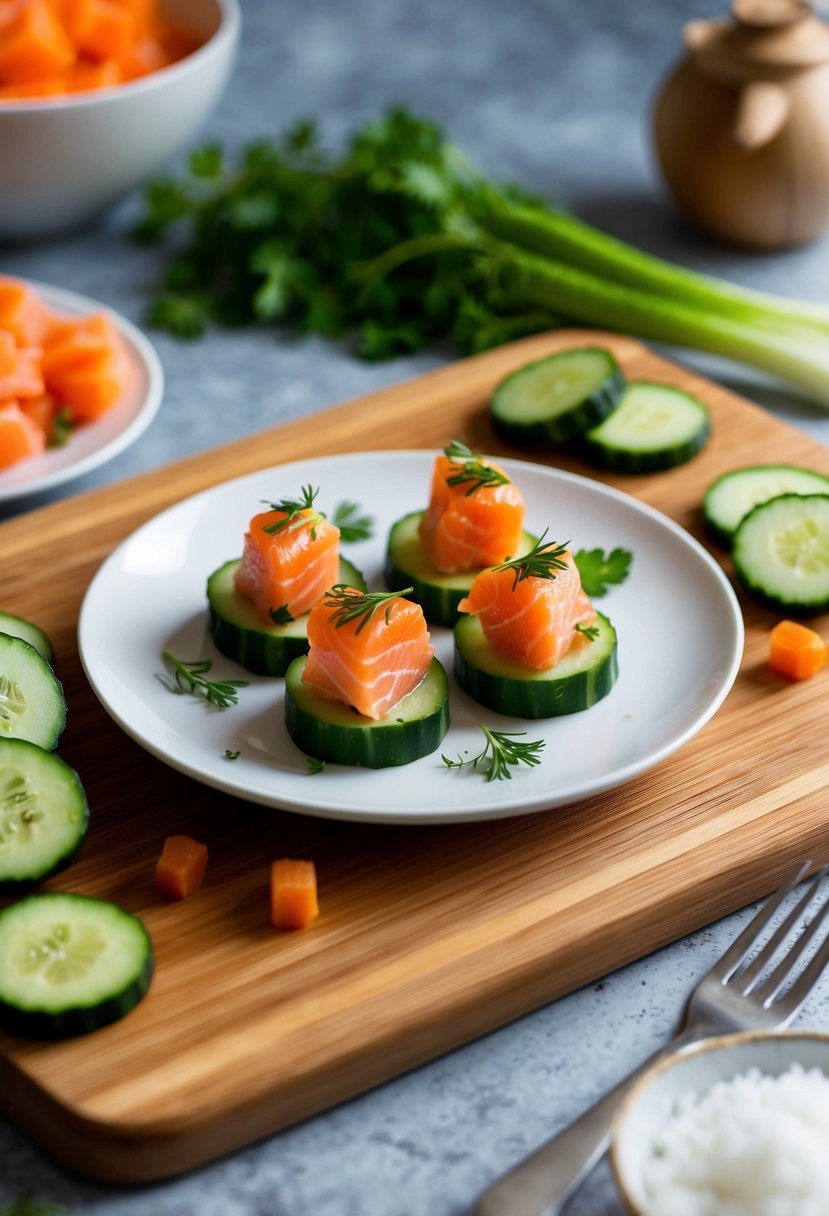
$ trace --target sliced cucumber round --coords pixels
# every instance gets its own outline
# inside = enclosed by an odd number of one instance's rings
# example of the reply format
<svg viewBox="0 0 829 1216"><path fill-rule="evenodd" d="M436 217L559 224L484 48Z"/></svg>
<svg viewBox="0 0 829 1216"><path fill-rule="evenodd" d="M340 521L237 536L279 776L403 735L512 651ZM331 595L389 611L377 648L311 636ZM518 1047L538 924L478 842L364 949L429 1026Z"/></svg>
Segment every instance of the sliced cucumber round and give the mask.
<svg viewBox="0 0 829 1216"><path fill-rule="evenodd" d="M604 348L582 347L551 355L517 370L501 381L495 390L490 403L491 416L496 430L502 437L519 446L545 444L571 439L597 425L616 409L626 385L626 380L614 356Z"/></svg>
<svg viewBox="0 0 829 1216"><path fill-rule="evenodd" d="M23 738L48 750L55 747L65 724L66 705L62 687L49 664L31 644L21 638L0 632L0 738Z"/></svg>
<svg viewBox="0 0 829 1216"><path fill-rule="evenodd" d="M22 638L35 648L38 652L50 665L54 665L55 654L52 642L44 631L30 621L10 613L0 611L0 633Z"/></svg>
<svg viewBox="0 0 829 1216"><path fill-rule="evenodd" d="M79 855L85 839L88 819L87 801L80 781L75 771L55 754L22 739L0 739L0 891L32 885L64 869Z"/></svg>
<svg viewBox="0 0 829 1216"><path fill-rule="evenodd" d="M786 494L757 505L745 516L734 534L732 553L736 574L750 591L767 604L797 615L816 615L829 609L829 494Z"/></svg>
<svg viewBox="0 0 829 1216"><path fill-rule="evenodd" d="M603 422L582 436L581 446L586 456L602 466L630 473L640 473L664 470L687 462L703 448L711 433L710 415L707 406L694 396L668 385L637 380L629 384L616 410Z"/></svg>
<svg viewBox="0 0 829 1216"><path fill-rule="evenodd" d="M449 724L449 688L445 670L437 659L433 659L421 683L405 697L382 719L374 720L357 713L354 709L340 702L323 698L301 681L306 659L304 655L293 662L286 675L285 698L285 716L289 735L301 751L320 760L377 769L407 764L435 751L446 734Z"/></svg>
<svg viewBox="0 0 829 1216"><path fill-rule="evenodd" d="M252 673L270 676L283 676L294 659L308 651L308 643L306 635L307 613L284 624L266 625L253 603L237 591L234 584L234 576L241 559L235 559L224 564L209 577L207 585L210 631L217 649ZM366 592L367 586L362 575L350 562L340 557L339 581Z"/></svg>
<svg viewBox="0 0 829 1216"><path fill-rule="evenodd" d="M143 922L114 903L81 895L56 892L30 895L0 911L0 1025L11 1032L29 1038L58 1038L90 1032L121 1018L133 1008L148 990L153 972L153 950Z"/></svg>
<svg viewBox="0 0 829 1216"><path fill-rule="evenodd" d="M477 570L446 574L439 572L430 564L422 546L419 529L424 511L409 513L393 524L388 539L384 578L389 590L400 591L411 586L413 592L407 597L420 604L429 623L452 628L458 619L458 604L468 594ZM505 556L518 556L531 550L537 542L537 538L524 531L518 554Z"/></svg>
<svg viewBox="0 0 829 1216"><path fill-rule="evenodd" d="M487 640L479 619L473 616L462 616L454 630L455 655L454 670L459 684L475 701L501 714L528 719L546 718L578 712L589 708L607 695L615 683L618 673L616 633L609 620L599 613L594 624L598 632L595 637L571 649L554 667L544 671L533 670L498 655Z"/></svg>
<svg viewBox="0 0 829 1216"><path fill-rule="evenodd" d="M782 464L765 464L740 468L722 475L708 487L703 500L703 514L707 532L722 545L730 547L735 532L740 522L754 506L784 494L829 494L829 477L801 467Z"/></svg>

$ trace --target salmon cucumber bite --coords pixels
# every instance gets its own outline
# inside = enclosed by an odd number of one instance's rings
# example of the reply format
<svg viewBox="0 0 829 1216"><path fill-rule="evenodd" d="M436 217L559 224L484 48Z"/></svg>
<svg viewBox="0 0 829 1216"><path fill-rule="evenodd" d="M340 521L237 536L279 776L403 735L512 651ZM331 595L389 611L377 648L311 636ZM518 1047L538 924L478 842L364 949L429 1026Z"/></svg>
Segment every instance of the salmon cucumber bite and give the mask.
<svg viewBox="0 0 829 1216"><path fill-rule="evenodd" d="M309 654L293 661L286 674L285 713L288 734L302 751L318 760L374 768L392 767L409 763L437 750L449 727L449 690L446 672L436 657L421 606L395 593L367 593L336 584L311 611L308 620Z"/></svg>

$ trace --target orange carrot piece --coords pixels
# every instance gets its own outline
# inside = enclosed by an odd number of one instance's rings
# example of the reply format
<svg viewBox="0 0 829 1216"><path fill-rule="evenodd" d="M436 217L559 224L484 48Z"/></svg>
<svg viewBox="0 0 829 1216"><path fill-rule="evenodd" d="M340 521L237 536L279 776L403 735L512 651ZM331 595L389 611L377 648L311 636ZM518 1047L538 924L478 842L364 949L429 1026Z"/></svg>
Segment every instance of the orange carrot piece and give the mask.
<svg viewBox="0 0 829 1216"><path fill-rule="evenodd" d="M0 469L8 468L19 461L43 453L45 446L45 436L40 427L23 413L17 401L10 400L0 403Z"/></svg>
<svg viewBox="0 0 829 1216"><path fill-rule="evenodd" d="M0 81L5 84L17 84L45 80L58 75L69 67L76 60L76 53L72 43L53 9L43 0L30 0L19 11L0 36Z"/></svg>
<svg viewBox="0 0 829 1216"><path fill-rule="evenodd" d="M166 838L155 871L155 883L159 893L171 899L182 900L193 894L201 885L205 875L208 858L208 851L206 846L187 835L174 835Z"/></svg>
<svg viewBox="0 0 829 1216"><path fill-rule="evenodd" d="M280 859L272 863L270 879L270 921L276 928L300 929L310 924L319 913L315 862L295 859Z"/></svg>
<svg viewBox="0 0 829 1216"><path fill-rule="evenodd" d="M772 630L770 636L769 665L773 670L793 680L803 680L813 677L827 662L827 648L821 637L813 629L794 621L786 619L778 623Z"/></svg>

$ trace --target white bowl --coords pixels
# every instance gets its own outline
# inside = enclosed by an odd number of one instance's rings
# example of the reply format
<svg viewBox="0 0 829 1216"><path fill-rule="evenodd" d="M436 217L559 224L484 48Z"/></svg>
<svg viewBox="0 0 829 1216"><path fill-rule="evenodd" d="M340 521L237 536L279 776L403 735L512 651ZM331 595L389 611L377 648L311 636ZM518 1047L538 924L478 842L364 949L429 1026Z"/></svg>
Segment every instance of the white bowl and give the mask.
<svg viewBox="0 0 829 1216"><path fill-rule="evenodd" d="M611 1148L611 1164L625 1204L633 1216L643 1216L648 1210L644 1182L647 1164L651 1157L654 1143L680 1098L689 1093L703 1095L718 1082L728 1082L754 1068L771 1077L777 1077L797 1063L807 1070L817 1067L829 1078L829 1035L816 1032L790 1032L772 1033L759 1031L720 1036L675 1053L658 1062L634 1085L618 1108L613 1124Z"/></svg>
<svg viewBox="0 0 829 1216"><path fill-rule="evenodd" d="M48 99L7 101L0 104L0 238L33 238L60 233L81 224L159 171L196 132L216 103L228 80L239 38L240 16L237 0L164 0L163 8L168 18L192 31L200 41L199 49L171 66L123 85Z"/></svg>

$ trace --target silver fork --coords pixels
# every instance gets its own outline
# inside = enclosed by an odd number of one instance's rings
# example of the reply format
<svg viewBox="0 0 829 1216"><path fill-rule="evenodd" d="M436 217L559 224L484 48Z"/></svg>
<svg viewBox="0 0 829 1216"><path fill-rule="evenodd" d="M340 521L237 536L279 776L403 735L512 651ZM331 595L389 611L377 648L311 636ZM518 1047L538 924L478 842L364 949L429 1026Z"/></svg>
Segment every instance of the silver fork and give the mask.
<svg viewBox="0 0 829 1216"><path fill-rule="evenodd" d="M791 912L765 942L764 933L785 899L812 867L808 860L763 906L723 956L695 988L688 1002L684 1024L678 1035L577 1120L507 1173L481 1195L474 1210L476 1216L557 1216L572 1193L609 1148L611 1119L620 1101L635 1080L658 1059L712 1035L750 1029L782 1030L793 1021L829 962L829 938L805 961L822 928L829 924L829 899L819 907L810 923L804 921L829 872L829 865L817 873ZM800 931L776 964L775 960L796 927Z"/></svg>

